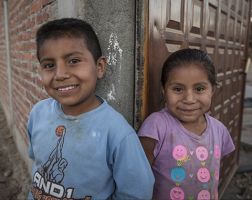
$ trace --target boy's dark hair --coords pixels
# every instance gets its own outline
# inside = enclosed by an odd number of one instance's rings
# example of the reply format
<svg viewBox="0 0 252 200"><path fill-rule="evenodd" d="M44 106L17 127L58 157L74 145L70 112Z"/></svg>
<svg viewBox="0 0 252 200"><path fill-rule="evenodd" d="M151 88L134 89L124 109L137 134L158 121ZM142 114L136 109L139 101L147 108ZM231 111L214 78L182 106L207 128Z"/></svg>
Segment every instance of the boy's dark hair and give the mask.
<svg viewBox="0 0 252 200"><path fill-rule="evenodd" d="M196 49L183 49L175 52L170 55L165 62L162 69L161 82L163 87L165 88L165 85L168 79L171 72L175 69L179 67L185 67L193 64L199 67L205 71L212 86L219 85L216 80L216 74L214 65L212 61L208 55L203 51Z"/></svg>
<svg viewBox="0 0 252 200"><path fill-rule="evenodd" d="M39 50L46 40L51 39L57 39L66 36L74 38L80 38L84 40L84 43L89 51L92 53L93 58L95 62L96 63L98 59L102 56L102 53L99 41L91 25L86 22L83 20L72 18L61 18L63 19L59 19L48 22L40 27L37 32L36 36L37 52L37 57L40 62L39 54Z"/></svg>

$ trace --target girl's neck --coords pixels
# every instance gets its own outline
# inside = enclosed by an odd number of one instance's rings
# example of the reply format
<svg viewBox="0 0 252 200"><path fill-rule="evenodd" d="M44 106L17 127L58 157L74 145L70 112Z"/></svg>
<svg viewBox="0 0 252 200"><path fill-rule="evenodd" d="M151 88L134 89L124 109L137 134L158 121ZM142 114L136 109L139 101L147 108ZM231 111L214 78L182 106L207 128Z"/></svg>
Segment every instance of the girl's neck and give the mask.
<svg viewBox="0 0 252 200"><path fill-rule="evenodd" d="M202 134L203 134L207 127L207 122L205 116L206 115L202 115L197 122L189 122L189 123L181 121L181 123L185 129L199 136Z"/></svg>

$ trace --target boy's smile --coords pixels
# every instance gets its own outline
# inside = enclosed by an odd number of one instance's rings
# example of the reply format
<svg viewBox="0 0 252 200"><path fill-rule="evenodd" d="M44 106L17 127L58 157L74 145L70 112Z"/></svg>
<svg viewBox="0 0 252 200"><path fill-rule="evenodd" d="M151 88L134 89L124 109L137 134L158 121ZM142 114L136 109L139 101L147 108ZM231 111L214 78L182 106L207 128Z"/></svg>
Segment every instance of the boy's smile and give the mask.
<svg viewBox="0 0 252 200"><path fill-rule="evenodd" d="M200 127L200 124L206 124L206 122L203 114L207 112L210 107L211 103L211 98L214 91L212 86L208 78L206 73L200 68L194 65L191 65L187 67L181 67L171 72L166 83L165 88L162 88L162 91L166 99L166 104L171 113L178 119L179 119L184 126L190 127Z"/></svg>
<svg viewBox="0 0 252 200"><path fill-rule="evenodd" d="M40 63L42 71L42 82L48 94L62 105L62 109L65 114L75 116L92 110L99 106L101 103L94 94L97 78L102 78L105 71L106 65L106 58L101 55L96 64L91 53L86 46L83 39L79 38L72 38L67 36L56 39L47 39L39 51L40 59Z"/></svg>

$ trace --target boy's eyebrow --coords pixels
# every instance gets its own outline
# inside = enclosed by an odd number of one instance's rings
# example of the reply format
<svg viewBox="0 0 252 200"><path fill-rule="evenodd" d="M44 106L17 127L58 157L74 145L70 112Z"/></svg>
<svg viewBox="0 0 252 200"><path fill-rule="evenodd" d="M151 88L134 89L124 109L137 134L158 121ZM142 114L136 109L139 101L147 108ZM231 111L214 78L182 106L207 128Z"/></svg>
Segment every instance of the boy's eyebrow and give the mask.
<svg viewBox="0 0 252 200"><path fill-rule="evenodd" d="M55 59L49 58L44 58L39 61L41 63L44 61L53 61Z"/></svg>
<svg viewBox="0 0 252 200"><path fill-rule="evenodd" d="M85 55L83 54L85 53L81 52L75 51L77 52L72 52L67 54L63 56L63 58L67 58L73 55L78 54Z"/></svg>
<svg viewBox="0 0 252 200"><path fill-rule="evenodd" d="M67 54L63 56L64 59L69 57L73 55L79 54L84 55L84 54L85 53L81 52L75 51L77 52L72 52ZM44 61L54 61L54 59L52 58L45 58L41 59L40 63L42 63Z"/></svg>

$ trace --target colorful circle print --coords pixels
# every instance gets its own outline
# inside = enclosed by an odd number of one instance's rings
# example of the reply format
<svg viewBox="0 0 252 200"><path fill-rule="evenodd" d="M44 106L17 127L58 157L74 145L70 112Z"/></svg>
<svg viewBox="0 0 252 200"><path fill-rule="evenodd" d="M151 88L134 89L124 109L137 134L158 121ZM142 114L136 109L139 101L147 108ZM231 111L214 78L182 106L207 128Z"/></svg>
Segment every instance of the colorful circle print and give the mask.
<svg viewBox="0 0 252 200"><path fill-rule="evenodd" d="M218 160L220 157L220 149L218 145L215 145L214 150L214 155Z"/></svg>
<svg viewBox="0 0 252 200"><path fill-rule="evenodd" d="M205 183L206 181L207 183L210 178L210 174L207 168L200 168L197 173L197 176L200 181Z"/></svg>
<svg viewBox="0 0 252 200"><path fill-rule="evenodd" d="M176 167L172 169L171 172L171 176L174 181L178 182L183 181L186 175L186 173L184 169L180 167Z"/></svg>
<svg viewBox="0 0 252 200"><path fill-rule="evenodd" d="M178 145L174 148L173 153L173 157L177 160L184 160L182 159L186 158L187 154L187 152L186 148L182 145Z"/></svg>
<svg viewBox="0 0 252 200"><path fill-rule="evenodd" d="M184 194L183 190L177 187L174 187L170 192L170 198L173 200L184 200Z"/></svg>
<svg viewBox="0 0 252 200"><path fill-rule="evenodd" d="M198 200L210 200L210 195L209 191L205 190L202 190L198 195Z"/></svg>
<svg viewBox="0 0 252 200"><path fill-rule="evenodd" d="M198 146L200 147L197 147L196 151L196 155L199 160L201 161L205 161L206 160L208 156L208 152L206 148L202 146Z"/></svg>

